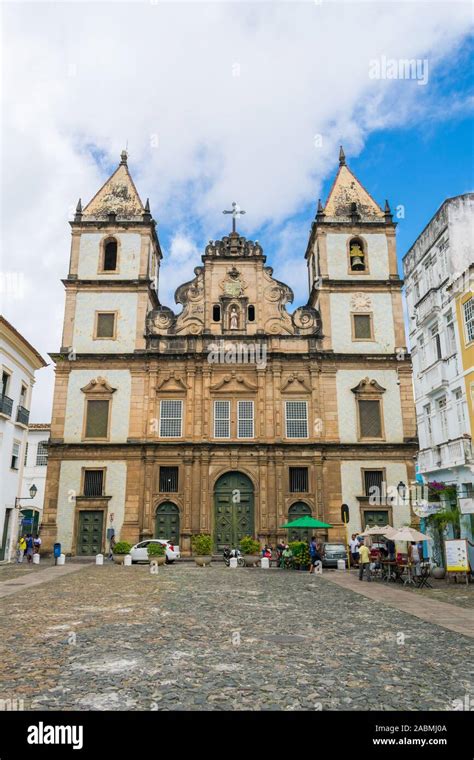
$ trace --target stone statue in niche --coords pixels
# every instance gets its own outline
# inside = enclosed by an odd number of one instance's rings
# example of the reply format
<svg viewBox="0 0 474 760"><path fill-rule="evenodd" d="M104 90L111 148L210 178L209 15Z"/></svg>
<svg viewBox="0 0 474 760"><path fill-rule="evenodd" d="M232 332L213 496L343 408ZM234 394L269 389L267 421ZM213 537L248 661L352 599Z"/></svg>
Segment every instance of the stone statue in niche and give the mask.
<svg viewBox="0 0 474 760"><path fill-rule="evenodd" d="M239 321L237 308L234 305L231 309L230 316L230 329L233 330L237 330L239 327Z"/></svg>

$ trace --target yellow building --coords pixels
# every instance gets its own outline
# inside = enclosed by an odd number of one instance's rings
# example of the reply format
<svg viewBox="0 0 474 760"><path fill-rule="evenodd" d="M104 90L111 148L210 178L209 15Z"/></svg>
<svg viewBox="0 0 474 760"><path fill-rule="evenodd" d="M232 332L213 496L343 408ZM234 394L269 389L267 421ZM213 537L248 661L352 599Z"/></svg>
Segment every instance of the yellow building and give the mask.
<svg viewBox="0 0 474 760"><path fill-rule="evenodd" d="M179 314L161 304L159 274L162 252L148 203L142 203L129 172L126 152L117 170L85 208L79 204L72 228L70 267L65 281L66 301L62 348L55 354L56 376L43 530L45 548L60 540L65 552L91 554L106 548L106 528L113 528L117 536L133 543L151 536L171 538L188 554L193 533L210 532L218 549L248 534L270 544L287 535L280 527L288 518L310 514L334 526L323 535L334 541L344 537L340 504L350 505L350 530L359 530L369 524L402 524L411 520L408 504L383 497L374 505L368 490L412 481L417 448L410 359L405 349L400 280L395 251L395 227L387 203L382 210L351 172L341 151L339 169L325 207L319 204L307 247L309 295L307 304L289 312L294 295L289 287L275 278L259 243L248 240L236 231L236 208L230 234L207 245L192 280L176 289Z"/></svg>

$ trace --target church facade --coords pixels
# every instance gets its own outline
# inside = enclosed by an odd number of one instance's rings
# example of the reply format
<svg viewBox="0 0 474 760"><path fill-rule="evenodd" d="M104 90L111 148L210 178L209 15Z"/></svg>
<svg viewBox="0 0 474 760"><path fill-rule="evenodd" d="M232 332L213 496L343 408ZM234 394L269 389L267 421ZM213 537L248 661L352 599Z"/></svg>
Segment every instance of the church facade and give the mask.
<svg viewBox="0 0 474 760"><path fill-rule="evenodd" d="M410 359L405 347L401 287L396 258L395 226L387 203L382 210L347 167L341 148L339 169L325 206L319 203L307 246L308 303L291 311L292 289L275 278L260 244L238 234L234 220L230 234L207 245L191 279L176 290L177 313L159 302L161 249L148 201L143 205L131 177L125 151L115 172L84 209L79 202L73 223L69 273L64 281L66 299L62 347L55 355L56 376L42 533L45 549L58 540L67 554L93 554L106 549L111 528L119 538L134 543L152 536L172 539L188 555L193 533L212 533L216 551L248 534L270 544L289 535L280 526L290 518L309 514L333 526L319 533L330 542L345 538L340 505L350 505L350 532L375 524L400 525L411 522L410 502L387 496L387 488L412 482L417 445ZM381 498L373 499L374 485Z"/></svg>

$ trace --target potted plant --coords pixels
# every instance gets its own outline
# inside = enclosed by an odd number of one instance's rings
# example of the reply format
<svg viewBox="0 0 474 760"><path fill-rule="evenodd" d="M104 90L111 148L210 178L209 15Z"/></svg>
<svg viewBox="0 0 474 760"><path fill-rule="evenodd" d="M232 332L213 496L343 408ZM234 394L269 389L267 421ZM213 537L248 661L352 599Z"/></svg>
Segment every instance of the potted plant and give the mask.
<svg viewBox="0 0 474 760"><path fill-rule="evenodd" d="M120 541L115 544L113 551L113 559L115 563L119 564L123 564L125 556L129 554L132 548L131 544L125 541Z"/></svg>
<svg viewBox="0 0 474 760"><path fill-rule="evenodd" d="M250 536L244 536L240 542L240 548L246 567L255 566L261 560L260 549L260 543Z"/></svg>
<svg viewBox="0 0 474 760"><path fill-rule="evenodd" d="M193 554L196 565L203 567L210 565L212 558L212 547L213 543L211 535L206 534L193 535L191 541Z"/></svg>
<svg viewBox="0 0 474 760"><path fill-rule="evenodd" d="M150 542L147 547L147 551L150 563L156 562L160 566L165 564L166 560L166 550L164 546L160 543L156 542Z"/></svg>
<svg viewBox="0 0 474 760"><path fill-rule="evenodd" d="M306 570L309 568L310 560L309 549L307 543L304 541L294 541L289 544L289 548L291 549L294 559L294 567L299 570Z"/></svg>

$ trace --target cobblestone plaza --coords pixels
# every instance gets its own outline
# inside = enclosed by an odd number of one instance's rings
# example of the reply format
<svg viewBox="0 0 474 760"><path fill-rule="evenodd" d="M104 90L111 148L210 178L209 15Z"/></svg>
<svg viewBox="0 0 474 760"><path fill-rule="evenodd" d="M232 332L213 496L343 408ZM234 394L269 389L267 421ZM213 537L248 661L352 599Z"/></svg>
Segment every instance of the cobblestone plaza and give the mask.
<svg viewBox="0 0 474 760"><path fill-rule="evenodd" d="M229 570L221 562L204 569L185 561L151 574L148 566L68 564L66 570L42 565L40 569L8 566L0 569L0 594L4 611L0 624L1 658L0 699L21 701L18 707L28 710L449 710L473 693L472 588L454 587L439 592L442 601L437 601L437 591L399 592L415 608L413 615L334 582L347 574L328 570L321 578L294 571L247 569ZM416 605L432 605L427 618L451 609L454 628L456 615L466 622L466 636L432 620L416 618ZM372 582L370 592L389 590ZM57 578L40 582L56 572ZM360 590L369 593L367 582Z"/></svg>

